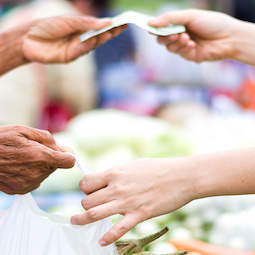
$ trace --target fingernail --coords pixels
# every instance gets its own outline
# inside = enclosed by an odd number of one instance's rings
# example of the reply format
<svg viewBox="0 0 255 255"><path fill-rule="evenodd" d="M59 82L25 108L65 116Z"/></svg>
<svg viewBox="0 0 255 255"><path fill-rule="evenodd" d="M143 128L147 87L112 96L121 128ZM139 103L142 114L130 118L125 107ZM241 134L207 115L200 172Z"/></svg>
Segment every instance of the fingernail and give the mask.
<svg viewBox="0 0 255 255"><path fill-rule="evenodd" d="M99 245L102 246L106 246L107 242L106 244L106 241L102 240L100 242L99 240Z"/></svg>
<svg viewBox="0 0 255 255"><path fill-rule="evenodd" d="M82 189L83 189L86 184L85 180L83 179L82 179L79 184L81 190Z"/></svg>
<svg viewBox="0 0 255 255"><path fill-rule="evenodd" d="M71 222L73 225L77 225L77 223L74 218L71 218Z"/></svg>

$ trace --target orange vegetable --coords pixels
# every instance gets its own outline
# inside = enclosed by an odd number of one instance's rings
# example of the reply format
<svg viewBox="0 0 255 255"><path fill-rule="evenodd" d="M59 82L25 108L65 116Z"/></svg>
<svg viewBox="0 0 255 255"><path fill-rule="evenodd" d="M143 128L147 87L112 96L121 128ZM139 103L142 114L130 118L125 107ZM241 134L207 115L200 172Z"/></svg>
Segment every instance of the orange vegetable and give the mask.
<svg viewBox="0 0 255 255"><path fill-rule="evenodd" d="M172 239L168 242L177 248L175 249L182 250L186 250L189 252L195 252L199 253L203 255L255 255L255 252L246 251L218 246L194 239L188 239L184 240L178 239Z"/></svg>

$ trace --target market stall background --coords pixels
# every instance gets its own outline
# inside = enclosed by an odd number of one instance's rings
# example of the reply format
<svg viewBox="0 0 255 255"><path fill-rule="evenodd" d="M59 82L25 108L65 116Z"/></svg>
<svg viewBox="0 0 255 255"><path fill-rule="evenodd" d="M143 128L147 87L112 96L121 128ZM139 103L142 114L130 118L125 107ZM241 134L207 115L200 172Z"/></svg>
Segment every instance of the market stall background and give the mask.
<svg viewBox="0 0 255 255"><path fill-rule="evenodd" d="M96 102L91 109L77 111L69 116L69 110L56 111L63 117L60 122L53 120L55 114L44 109L43 123L35 121L37 127L51 128L57 141L64 145L69 145L80 158L95 171L102 171L112 166L141 157L178 157L216 151L255 146L255 68L228 60L211 63L195 64L182 59L178 56L167 52L164 48L156 43L155 37L131 25L135 48L134 56L108 66L97 76L95 81L103 97L99 106ZM253 237L255 230L254 214L255 210L255 195L203 198L192 202L173 213L142 222L125 236L137 238L156 232L167 225L171 229L164 237L150 245L147 249L159 253L171 252L173 248L167 242L171 237L186 238L191 237L223 246L255 251L255 241ZM68 217L83 211L80 202L84 195L79 191L79 182L82 176L77 167L69 170L59 169L43 182L40 188L34 191L33 195L40 208L48 212L59 213ZM119 1L114 2L113 12L117 13L131 9L156 15L167 10L191 7L212 8L222 8L219 1L149 1ZM15 119L7 120L6 100L0 100L0 108L5 111L0 123L18 123ZM0 209L8 208L11 204L13 197L1 193ZM116 54L109 44L110 54ZM1 77L0 86L6 86ZM8 94L15 94L14 90L9 89ZM115 216L111 218L115 222L120 216ZM231 12L231 7L223 9ZM57 90L53 90L53 95L56 96ZM23 124L23 120L19 119L19 124ZM13 107L20 108L16 103ZM50 122L55 125L47 126ZM214 7L209 3L214 2ZM60 130L55 129L61 126Z"/></svg>

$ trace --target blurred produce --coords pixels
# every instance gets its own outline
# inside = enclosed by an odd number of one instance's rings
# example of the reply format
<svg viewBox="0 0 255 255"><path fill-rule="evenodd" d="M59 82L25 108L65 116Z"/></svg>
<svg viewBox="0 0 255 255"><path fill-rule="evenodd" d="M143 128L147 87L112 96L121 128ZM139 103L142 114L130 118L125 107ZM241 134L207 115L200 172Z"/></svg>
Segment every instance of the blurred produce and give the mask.
<svg viewBox="0 0 255 255"><path fill-rule="evenodd" d="M182 102L170 104L165 105L160 108L157 113L157 117L167 122L172 123L179 125L185 126L187 120L191 118L192 117L198 117L203 118L207 117L210 113L210 111L209 107L204 104L198 102L192 101L188 102Z"/></svg>
<svg viewBox="0 0 255 255"><path fill-rule="evenodd" d="M185 116L185 125L181 127L155 118L139 116L116 110L96 110L89 113L79 115L70 122L66 132L55 134L56 140L61 144L70 146L81 159L95 171L101 171L118 164L124 163L139 157L170 157L183 156L214 151L246 147L255 145L255 117L253 112L245 112L237 106L228 98L221 96L216 96L212 102L213 110L206 114ZM249 251L255 251L255 241L253 237L255 232L254 216L255 204L255 195L250 195L238 196L215 197L196 200L173 213L154 218L139 224L125 235L122 239L138 239L150 233L156 232L160 229L169 226L170 230L158 240L146 246L145 250L154 254L167 254L176 252L175 247L167 241L171 239L198 239L216 245ZM34 192L35 198L41 200L37 203L46 206L43 199L46 195L48 201L52 201L51 206L45 207L47 211L63 213L67 217L83 211L80 205L80 201L84 195L79 192L79 182L82 176L78 169L75 167L70 170L59 169L43 182L40 188ZM122 216L116 215L111 218L113 222L118 221ZM50 194L54 191L59 193ZM51 200L53 196L57 197Z"/></svg>
<svg viewBox="0 0 255 255"><path fill-rule="evenodd" d="M198 240L192 239L185 240L179 239L172 239L174 240L170 240L170 243L174 245L177 249L185 249L189 251L190 252L196 252L203 255L254 255L255 253L255 252L249 252L236 249L232 249L218 246L203 242Z"/></svg>

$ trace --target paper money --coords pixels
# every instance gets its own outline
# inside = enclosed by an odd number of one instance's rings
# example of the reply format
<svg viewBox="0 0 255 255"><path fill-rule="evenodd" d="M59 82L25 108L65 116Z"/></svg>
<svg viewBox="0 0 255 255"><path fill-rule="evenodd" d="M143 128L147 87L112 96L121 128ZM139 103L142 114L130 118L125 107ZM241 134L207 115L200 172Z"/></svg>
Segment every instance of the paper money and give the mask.
<svg viewBox="0 0 255 255"><path fill-rule="evenodd" d="M93 37L103 33L113 28L121 26L125 24L134 24L141 28L146 30L151 33L156 35L165 36L173 34L176 34L185 32L185 27L182 25L170 25L166 27L153 27L148 25L148 21L152 19L154 17L152 16L151 16L132 11L128 11L123 13L112 18L112 24L106 27L99 30L91 30L81 35L80 38L81 42L85 41Z"/></svg>

